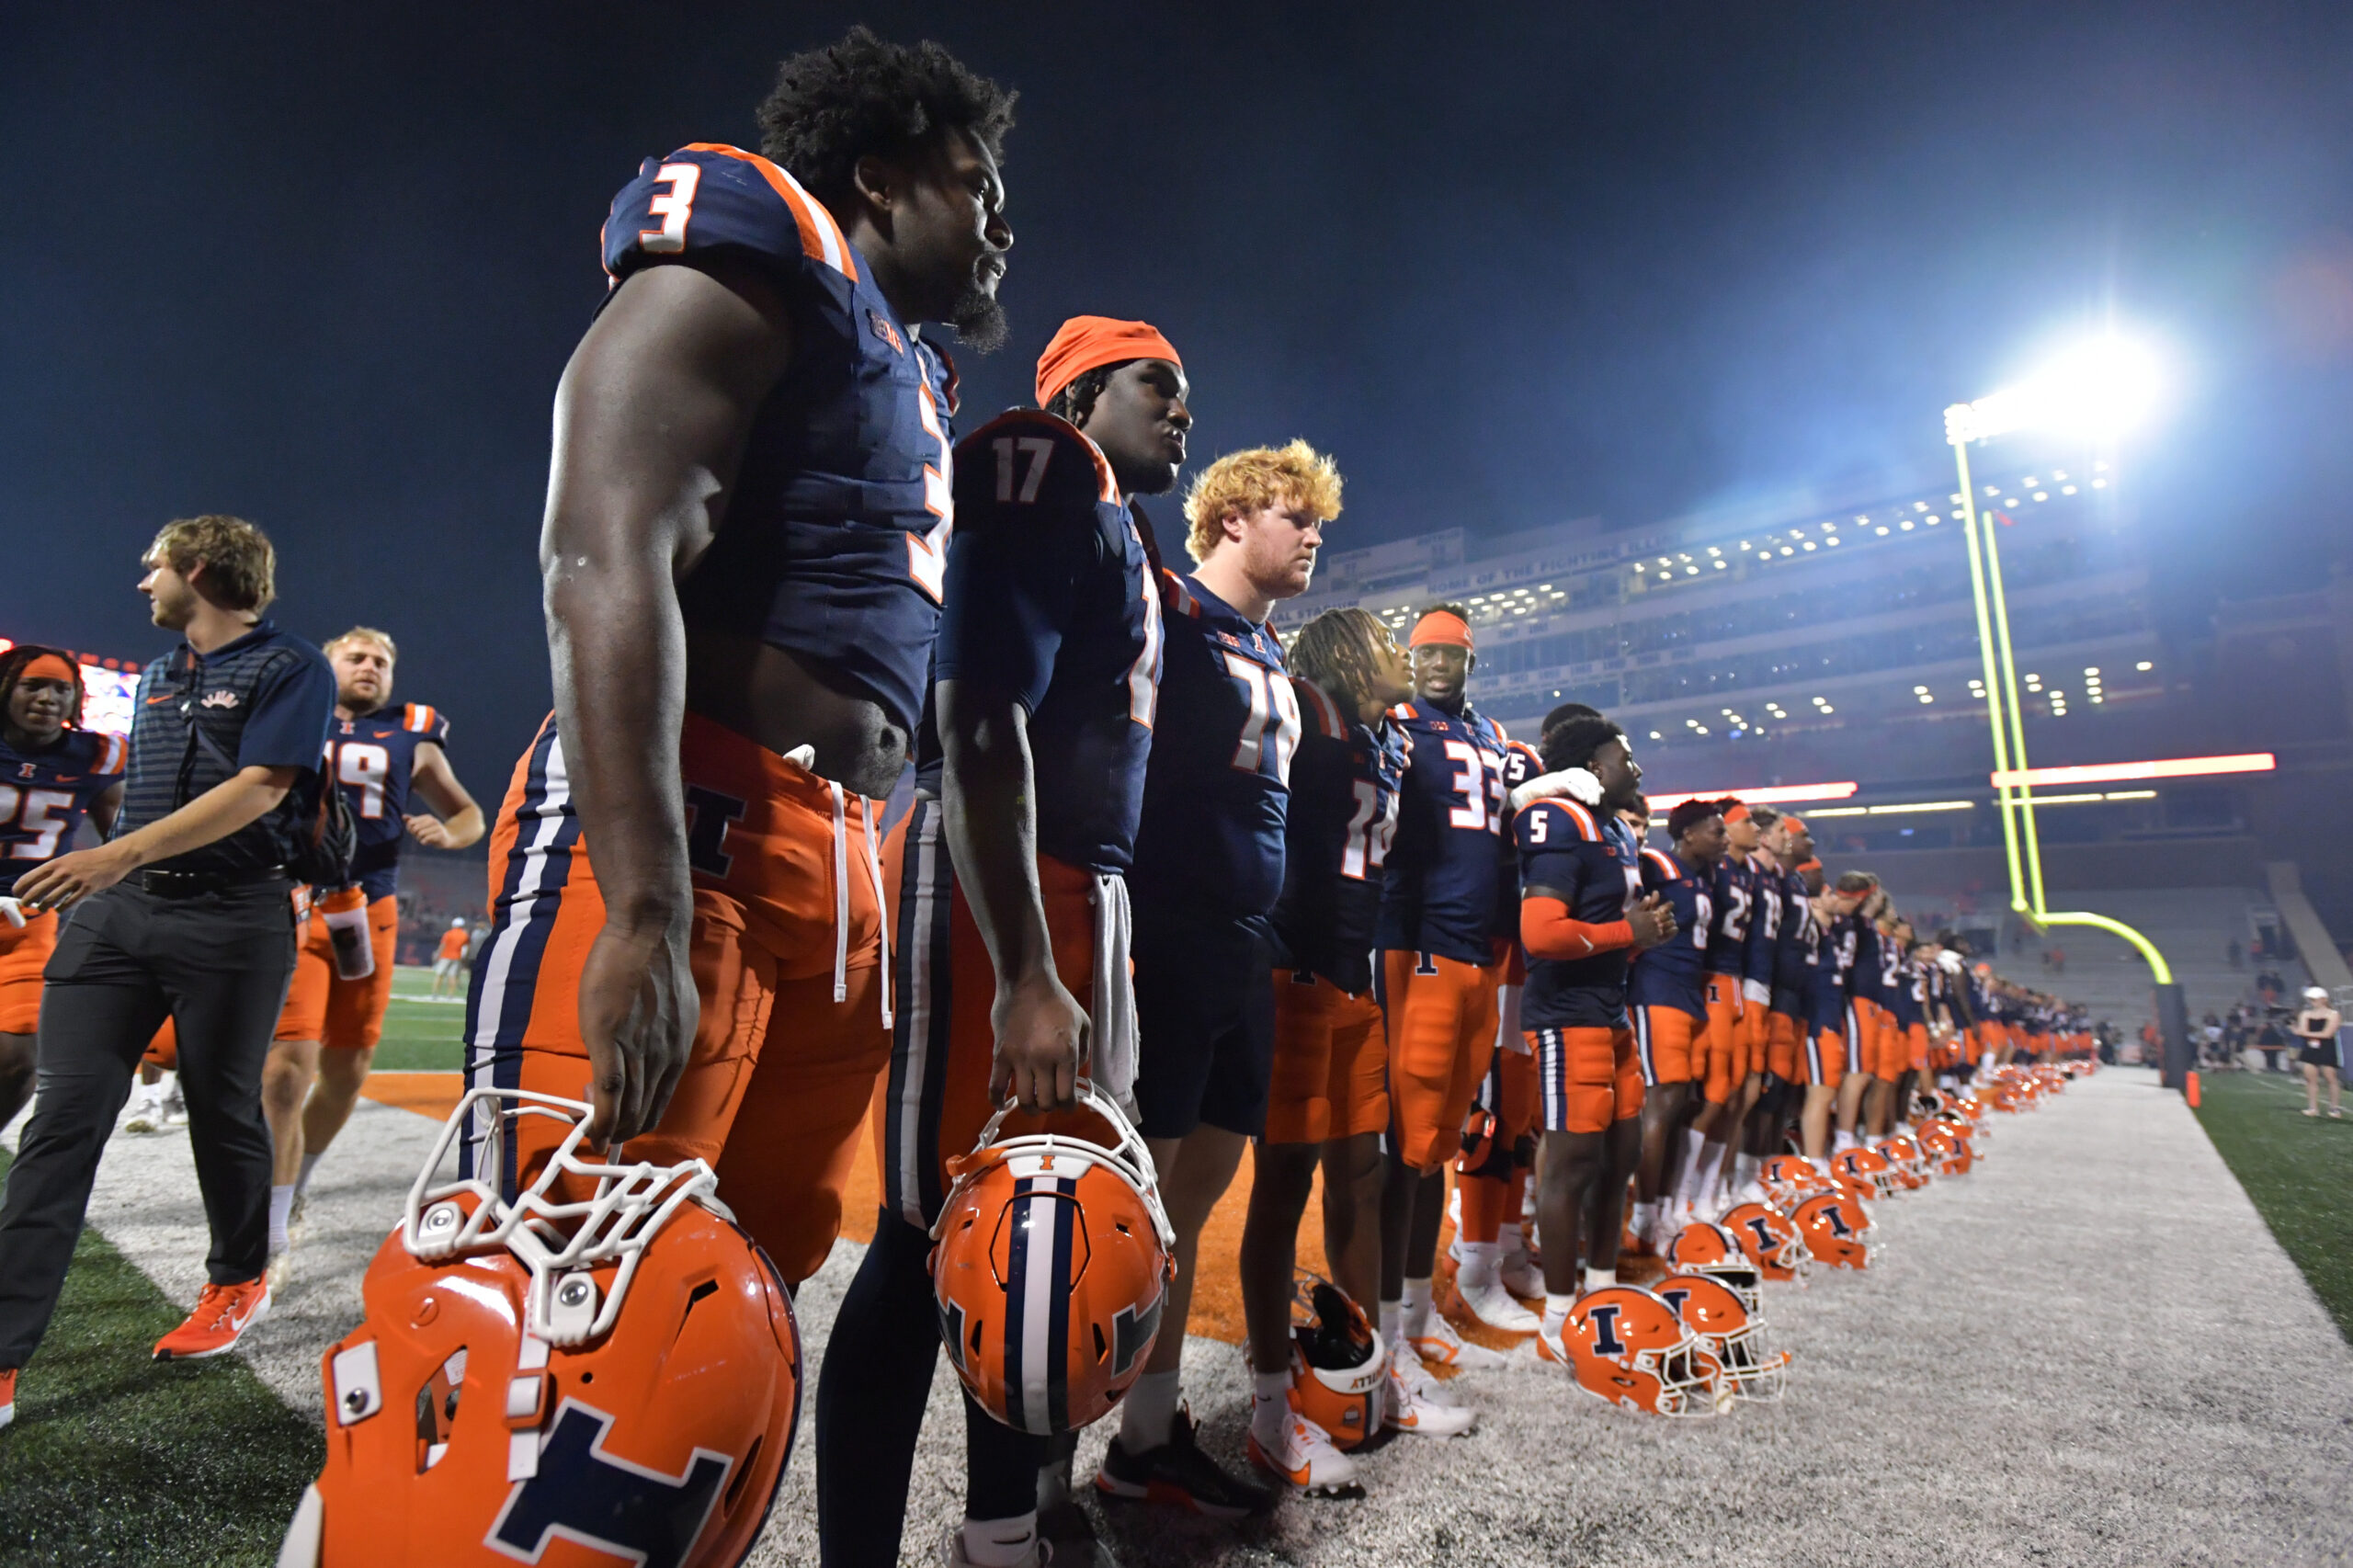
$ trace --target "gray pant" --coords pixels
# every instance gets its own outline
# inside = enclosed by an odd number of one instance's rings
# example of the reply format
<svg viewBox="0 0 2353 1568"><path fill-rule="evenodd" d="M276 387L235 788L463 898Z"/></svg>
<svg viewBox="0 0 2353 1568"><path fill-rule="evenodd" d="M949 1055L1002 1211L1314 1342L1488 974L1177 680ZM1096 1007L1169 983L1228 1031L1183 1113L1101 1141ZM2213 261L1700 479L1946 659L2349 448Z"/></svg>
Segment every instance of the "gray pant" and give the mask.
<svg viewBox="0 0 2353 1568"><path fill-rule="evenodd" d="M38 1051L37 1102L0 1200L0 1369L22 1367L38 1346L55 1306L84 1219L99 1161L142 1053L167 1017L176 1022L181 1088L189 1110L191 1149L211 1235L208 1277L222 1285L255 1279L266 1267L272 1145L259 1099L262 1071L291 976L297 946L289 882L274 880L172 898L127 883L91 897L71 913L45 970Z"/></svg>

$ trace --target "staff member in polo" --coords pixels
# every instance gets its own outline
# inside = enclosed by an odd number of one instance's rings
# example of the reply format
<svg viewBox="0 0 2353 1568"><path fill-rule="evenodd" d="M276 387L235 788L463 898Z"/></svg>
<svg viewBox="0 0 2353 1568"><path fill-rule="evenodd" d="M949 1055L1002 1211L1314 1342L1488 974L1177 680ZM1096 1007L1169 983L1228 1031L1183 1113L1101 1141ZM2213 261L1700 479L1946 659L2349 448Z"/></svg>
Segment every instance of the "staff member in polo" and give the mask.
<svg viewBox="0 0 2353 1568"><path fill-rule="evenodd" d="M179 647L144 668L137 690L125 801L110 843L61 857L19 881L14 892L29 907L73 910L47 967L40 1023L39 1103L0 1199L0 1424L12 1416L16 1375L39 1345L58 1299L105 1143L147 1043L168 1017L175 1024L194 1160L212 1238L206 1285L189 1319L154 1346L157 1358L213 1356L229 1348L268 1308L264 1272L272 1148L260 1105L260 1074L296 958L290 862L299 854L336 686L323 654L261 618L273 597L274 550L259 528L234 517L210 516L168 524L143 558L154 623L183 634Z"/></svg>

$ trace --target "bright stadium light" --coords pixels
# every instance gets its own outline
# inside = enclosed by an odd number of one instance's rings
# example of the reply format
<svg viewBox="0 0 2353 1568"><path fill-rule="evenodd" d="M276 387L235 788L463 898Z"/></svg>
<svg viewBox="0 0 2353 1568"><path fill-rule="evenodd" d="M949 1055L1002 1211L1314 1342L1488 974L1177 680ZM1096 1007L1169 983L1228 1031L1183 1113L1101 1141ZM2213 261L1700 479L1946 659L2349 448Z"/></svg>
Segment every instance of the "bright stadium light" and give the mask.
<svg viewBox="0 0 2353 1568"><path fill-rule="evenodd" d="M2149 346L2111 333L2079 343L2060 353L2026 381L1971 403L1952 405L1946 411L1948 442L1958 445L2028 429L2093 437L2112 437L2143 421L2154 408L2165 388L2161 358Z"/></svg>

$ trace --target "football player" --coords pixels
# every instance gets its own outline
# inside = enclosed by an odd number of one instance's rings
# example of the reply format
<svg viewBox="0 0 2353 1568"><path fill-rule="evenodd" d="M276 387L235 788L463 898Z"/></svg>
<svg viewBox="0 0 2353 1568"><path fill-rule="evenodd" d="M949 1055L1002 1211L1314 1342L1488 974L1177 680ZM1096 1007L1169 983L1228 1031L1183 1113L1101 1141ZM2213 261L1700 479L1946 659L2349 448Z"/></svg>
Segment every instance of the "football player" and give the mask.
<svg viewBox="0 0 2353 1568"><path fill-rule="evenodd" d="M398 652L389 633L357 626L323 647L338 684L324 754L329 775L343 790L357 833L350 883L341 889L313 888L294 972L263 1074L263 1104L275 1144L268 1227L272 1290L288 1282L292 1213L327 1146L349 1118L367 1078L391 996L398 935L397 862L404 833L435 848L460 849L480 841L485 830L483 812L455 776L445 751L449 720L426 704L390 705Z"/></svg>
<svg viewBox="0 0 2353 1568"><path fill-rule="evenodd" d="M1383 1199L1380 1324L1392 1360L1383 1417L1398 1429L1446 1436L1468 1429L1469 1415L1440 1394L1429 1369L1501 1366L1501 1354L1463 1339L1431 1306L1431 1278L1445 1206L1445 1165L1461 1148L1465 1119L1494 1051L1499 989L1506 975L1512 941L1500 923L1507 735L1467 699L1476 653L1467 608L1441 604L1421 613L1408 639L1416 695L1392 715L1406 740L1408 762L1380 918L1381 970L1376 980L1384 1016L1392 1104L1389 1175Z"/></svg>
<svg viewBox="0 0 2353 1568"><path fill-rule="evenodd" d="M1821 1171L1829 1170L1831 1115L1841 1085L1859 1052L1847 980L1853 947L1852 916L1847 903L1824 890L1823 868L1818 860L1809 858L1796 869L1809 895L1806 921L1810 948L1801 1071L1806 1092L1800 1116L1801 1152Z"/></svg>
<svg viewBox="0 0 2353 1568"><path fill-rule="evenodd" d="M1166 640L1160 702L1136 842L1134 947L1137 1021L1142 1045L1134 1091L1174 1235L1176 1270L1146 1369L1130 1392L1096 1482L1108 1497L1159 1501L1226 1517L1264 1506L1266 1494L1224 1471L1196 1444L1196 1426L1179 1406L1180 1368L1200 1231L1236 1168L1245 1142L1265 1132L1274 1039L1271 913L1282 890L1288 771L1302 723L1278 638L1266 621L1274 603L1306 591L1324 528L1341 510L1341 480L1331 460L1297 440L1279 449L1252 449L1222 456L1189 486L1185 506L1193 573L1165 573Z"/></svg>
<svg viewBox="0 0 2353 1568"><path fill-rule="evenodd" d="M1762 852L1770 858L1774 869L1759 881L1759 899L1777 903L1775 948L1767 1031L1763 1097L1751 1121L1747 1151L1754 1160L1746 1175L1752 1181L1763 1161L1783 1152L1782 1141L1790 1124L1802 1117L1801 1048L1809 1032L1811 971L1817 955L1808 885L1797 868L1812 858L1814 844L1802 818L1783 812L1764 834Z"/></svg>
<svg viewBox="0 0 2353 1568"><path fill-rule="evenodd" d="M103 836L109 834L121 802L127 748L124 738L82 729L85 687L78 665L71 654L38 644L21 642L0 654L0 889L10 888L21 875L71 849L77 827L86 814ZM42 969L56 944L60 916L54 910L28 911L0 890L0 1127L5 1128L23 1108L33 1092Z"/></svg>
<svg viewBox="0 0 2353 1568"><path fill-rule="evenodd" d="M1781 869L1770 844L1781 818L1775 807L1760 804L1732 807L1727 818L1728 833L1750 841L1745 858L1752 898L1742 983L1740 1032L1744 1070L1736 1085L1733 1108L1723 1131L1725 1149L1715 1198L1719 1204L1762 1199L1763 1191L1748 1192L1766 1151L1762 1146L1780 1130L1767 1125L1779 1100L1760 1113L1768 1091L1775 1085L1768 1079L1773 986L1779 959L1782 911L1779 881Z"/></svg>
<svg viewBox="0 0 2353 1568"><path fill-rule="evenodd" d="M449 993L452 994L463 988L463 966L469 940L469 930L465 918L454 916L449 928L444 930L438 943L433 971L434 974L432 995L436 1000L445 994L445 982Z"/></svg>
<svg viewBox="0 0 2353 1568"><path fill-rule="evenodd" d="M1537 1347L1544 1358L1567 1362L1561 1336L1581 1286L1588 1290L1614 1286L1627 1183L1638 1162L1643 1081L1627 1011L1627 965L1632 955L1673 939L1676 919L1664 896L1643 887L1638 840L1618 813L1634 800L1641 776L1621 730L1605 718L1569 721L1543 736L1545 775L1518 792L1527 801L1513 819L1522 894L1519 935L1529 959L1521 1015L1537 1063L1542 1105L1538 1199L1546 1305ZM1598 782L1600 800L1590 806L1575 800L1573 769Z"/></svg>
<svg viewBox="0 0 2353 1568"><path fill-rule="evenodd" d="M1389 1118L1383 1032L1372 991L1372 944L1404 762L1403 744L1385 716L1412 692L1411 670L1388 629L1368 610L1348 607L1317 616L1296 632L1287 654L1303 728L1291 767L1286 823L1283 891L1273 913L1275 1035L1266 1131L1255 1146L1253 1182L1241 1244L1241 1280L1253 1370L1252 1457L1292 1485L1328 1491L1353 1483L1356 1466L1312 1423L1292 1418L1291 1312L1296 1237L1319 1164L1323 1173L1323 1242L1333 1281L1356 1303L1377 1301L1380 1259L1379 1210L1383 1175L1380 1142Z"/></svg>
<svg viewBox="0 0 2353 1568"><path fill-rule="evenodd" d="M590 1097L589 1138L659 1165L699 1156L714 1165L723 1198L790 1282L813 1274L832 1246L860 1123L892 1043L877 808L904 770L937 627L951 511L953 369L916 324L947 321L982 350L1004 336L995 291L1012 240L997 165L1014 99L935 44L903 48L858 28L834 45L787 59L762 109L763 153L700 142L647 162L616 199L602 234L612 290L563 373L541 551L556 709L519 762L492 834L492 932L473 966L467 1020L470 1083ZM554 1119L521 1119L494 1151L469 1142L465 1166L528 1179L563 1129Z"/></svg>
<svg viewBox="0 0 2353 1568"><path fill-rule="evenodd" d="M1705 1037L1704 1069L1694 1075L1701 1089L1686 1138L1670 1228L1677 1232L1690 1217L1710 1218L1747 1070L1748 1018L1747 981L1750 926L1755 917L1756 877L1749 861L1759 832L1745 805L1733 796L1717 801L1726 822L1728 851L1715 868L1711 897L1713 919L1706 960L1709 1022Z"/></svg>
<svg viewBox="0 0 2353 1568"><path fill-rule="evenodd" d="M825 1564L896 1564L911 1466L939 1348L928 1234L951 1186L946 1162L970 1153L991 1113L1009 1096L1032 1112L1070 1107L1081 1074L1122 1101L1133 1074L1135 1006L1127 961L1127 888L1158 698L1163 627L1151 546L1133 497L1170 491L1186 455L1188 387L1176 349L1149 324L1089 316L1065 322L1038 363L1038 410L1013 410L972 433L956 449L958 531L949 547L935 683L918 740L916 798L896 861L900 1005L880 1120L885 1196L871 1244L837 1314L816 1404L819 1519ZM1002 1425L966 1396L966 1514L942 1552L949 1562L1034 1561L1041 1536L1066 1560L1073 1538L1089 1535L1059 1466L1040 1489L1051 1441Z"/></svg>
<svg viewBox="0 0 2353 1568"><path fill-rule="evenodd" d="M1886 899L1875 875L1866 871L1843 872L1835 885L1844 923L1838 931L1847 1010L1847 1055L1835 1106L1836 1131L1831 1153L1833 1158L1855 1145L1867 1092L1876 1081L1877 1041L1881 1028L1881 965L1876 917Z"/></svg>
<svg viewBox="0 0 2353 1568"><path fill-rule="evenodd" d="M1641 873L1646 891L1665 897L1679 936L1634 956L1629 972L1629 1003L1644 1089L1641 1156L1636 1170L1634 1233L1662 1256L1673 1236L1671 1207L1661 1200L1670 1136L1686 1115L1692 1084L1705 1073L1707 1016L1705 960L1712 925L1714 869L1729 848L1720 805L1712 800L1694 799L1679 802L1668 814L1665 828L1671 849L1643 848Z"/></svg>

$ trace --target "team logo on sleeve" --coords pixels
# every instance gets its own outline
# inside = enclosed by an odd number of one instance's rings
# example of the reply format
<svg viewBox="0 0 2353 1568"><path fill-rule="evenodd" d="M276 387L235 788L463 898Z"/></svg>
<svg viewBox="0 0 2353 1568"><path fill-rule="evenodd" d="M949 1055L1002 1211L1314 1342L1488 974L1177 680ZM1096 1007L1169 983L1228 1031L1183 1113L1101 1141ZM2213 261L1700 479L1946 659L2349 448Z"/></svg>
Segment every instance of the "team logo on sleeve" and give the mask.
<svg viewBox="0 0 2353 1568"><path fill-rule="evenodd" d="M904 342L896 328L878 312L870 308L867 311L871 329L877 337L889 345L896 354L904 357L905 351Z"/></svg>

